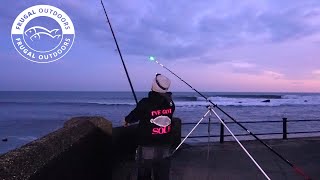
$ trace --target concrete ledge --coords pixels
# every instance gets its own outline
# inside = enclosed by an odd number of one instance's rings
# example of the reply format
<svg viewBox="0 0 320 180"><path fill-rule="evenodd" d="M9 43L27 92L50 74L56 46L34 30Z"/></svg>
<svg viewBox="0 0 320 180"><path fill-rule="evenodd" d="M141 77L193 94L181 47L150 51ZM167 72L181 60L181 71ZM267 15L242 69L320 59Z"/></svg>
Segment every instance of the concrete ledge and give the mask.
<svg viewBox="0 0 320 180"><path fill-rule="evenodd" d="M66 128L70 128L76 126L80 126L78 125L84 122L84 121L88 121L92 123L93 125L97 127L101 130L107 134L112 135L112 123L108 121L106 124L106 120L107 121L105 118L101 117L92 117L85 116L81 117L77 117L73 118L66 122L65 121L64 127Z"/></svg>
<svg viewBox="0 0 320 180"><path fill-rule="evenodd" d="M112 152L111 148L112 132L112 124L108 121L101 117L79 117L77 118L73 118L67 122L66 122L64 127L39 139L25 145L18 149L9 152L1 156L0 157L0 179L5 180L14 180L45 179L105 179L111 176L111 164L110 155Z"/></svg>

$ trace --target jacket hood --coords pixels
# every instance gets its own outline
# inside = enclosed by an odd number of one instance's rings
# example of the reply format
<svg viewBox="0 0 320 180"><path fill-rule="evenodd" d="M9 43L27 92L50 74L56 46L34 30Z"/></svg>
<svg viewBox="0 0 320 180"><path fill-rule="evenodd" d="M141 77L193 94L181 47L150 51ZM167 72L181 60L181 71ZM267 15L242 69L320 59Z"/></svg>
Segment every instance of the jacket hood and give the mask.
<svg viewBox="0 0 320 180"><path fill-rule="evenodd" d="M148 97L152 100L159 101L157 102L166 101L168 103L170 103L172 100L172 93L170 92L163 93L159 93L154 91L150 91L148 95Z"/></svg>

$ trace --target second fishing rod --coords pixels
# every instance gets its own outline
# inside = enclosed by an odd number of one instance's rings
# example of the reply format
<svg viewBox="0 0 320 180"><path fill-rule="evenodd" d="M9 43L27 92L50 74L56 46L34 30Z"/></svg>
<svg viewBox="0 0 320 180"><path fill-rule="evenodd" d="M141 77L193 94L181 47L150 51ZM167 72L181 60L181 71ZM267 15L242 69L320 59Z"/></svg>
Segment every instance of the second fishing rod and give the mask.
<svg viewBox="0 0 320 180"><path fill-rule="evenodd" d="M120 48L117 41L116 37L112 28L111 22L110 21L106 10L102 0L100 2L103 8L105 15L107 19L107 22L109 25L113 38L116 45L117 49L118 52L123 66L129 83L130 85L131 90L135 100L136 104L138 104L137 96L136 96L131 80L128 72L120 50Z"/></svg>
<svg viewBox="0 0 320 180"><path fill-rule="evenodd" d="M283 156L276 151L270 146L264 142L254 134L250 131L247 128L237 121L230 115L222 109L216 104L211 101L210 99L194 88L188 83L185 81L183 79L168 68L155 59L153 56L150 56L149 59L150 61L154 61L155 62L159 65L167 70L176 77L187 85L193 90L197 93L213 106L213 107L218 109L219 110L228 117L234 122L240 126L240 127L246 131L251 135L257 140L265 146L275 154L281 159L294 169L299 175L303 176L305 180L311 180L311 178L299 168L288 160Z"/></svg>

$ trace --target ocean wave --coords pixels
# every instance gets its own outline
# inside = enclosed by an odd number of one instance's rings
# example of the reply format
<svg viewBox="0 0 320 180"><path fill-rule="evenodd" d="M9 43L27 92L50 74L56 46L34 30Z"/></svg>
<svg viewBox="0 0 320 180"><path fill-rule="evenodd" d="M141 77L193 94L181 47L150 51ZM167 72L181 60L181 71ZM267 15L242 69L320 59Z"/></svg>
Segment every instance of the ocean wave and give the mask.
<svg viewBox="0 0 320 180"><path fill-rule="evenodd" d="M32 141L37 139L37 137L33 136L27 136L23 137L18 137L19 140L26 141Z"/></svg>
<svg viewBox="0 0 320 180"><path fill-rule="evenodd" d="M320 105L320 94L290 94L276 95L262 94L258 95L254 94L244 95L243 94L237 95L211 95L212 96L208 96L208 100L209 100L218 105L223 106L271 106L294 105ZM73 99L67 100L55 100L29 101L25 100L11 101L0 101L0 105L40 105L57 106L61 105L70 106L135 106L136 104L133 99L117 99L116 100L114 96L113 99L99 99L87 100L89 99L77 100ZM176 106L196 107L194 106L205 106L209 104L206 99L202 97L183 95L172 96Z"/></svg>
<svg viewBox="0 0 320 180"><path fill-rule="evenodd" d="M176 101L198 101L198 97L194 96L176 96L178 97L174 97L172 98Z"/></svg>
<svg viewBox="0 0 320 180"><path fill-rule="evenodd" d="M269 94L263 95L254 95L256 94L250 95L251 94L245 95L240 95L234 94L236 95L231 94L227 94L223 95L224 94L218 95L218 94L216 95L212 95L207 97L207 99L212 100L210 99L220 98L224 98L241 99L281 99L285 97L288 98L290 98L290 96L276 95L267 95ZM179 97L174 97L174 100L183 101L205 101L207 100L203 97L199 96L177 96ZM293 95L292 97L294 97Z"/></svg>
<svg viewBox="0 0 320 180"><path fill-rule="evenodd" d="M240 98L244 99L242 98L255 99L282 99L282 95L256 95L252 94L254 95L217 95L216 97L234 98Z"/></svg>
<svg viewBox="0 0 320 180"><path fill-rule="evenodd" d="M215 96L209 96L208 99L219 98L224 98L241 99L282 99L282 96L280 95L217 95ZM198 97L197 100L200 101L205 101L206 99L202 97Z"/></svg>
<svg viewBox="0 0 320 180"><path fill-rule="evenodd" d="M6 101L8 102L0 102L0 105L11 105L9 104L18 105L77 105L81 106L94 105L106 105L113 106L124 105L131 106L136 104L134 102L130 103L132 102L30 102L26 101L16 102L10 102Z"/></svg>
<svg viewBox="0 0 320 180"><path fill-rule="evenodd" d="M29 141L27 142L35 140L38 138L34 136L8 136L8 138L12 138L17 139L21 141Z"/></svg>

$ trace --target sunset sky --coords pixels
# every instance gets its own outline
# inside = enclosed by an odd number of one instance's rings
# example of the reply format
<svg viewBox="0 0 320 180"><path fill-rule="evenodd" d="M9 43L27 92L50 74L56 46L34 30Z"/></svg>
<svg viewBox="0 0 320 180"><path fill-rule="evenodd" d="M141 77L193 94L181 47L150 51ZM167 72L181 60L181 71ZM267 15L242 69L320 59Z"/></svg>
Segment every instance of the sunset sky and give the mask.
<svg viewBox="0 0 320 180"><path fill-rule="evenodd" d="M150 91L152 79L156 73L161 73L169 77L172 81L172 91L190 91L191 89L156 63L148 61L149 55L153 56L197 89L201 91L290 92L320 92L320 0L225 0L221 1L203 0L199 1L169 0L150 1L146 0L104 0L105 5L131 78L136 91ZM35 0L31 1L3 0L0 9L0 90L79 91L131 91L113 39L99 0ZM69 15L75 27L76 38L72 48L63 58L55 62L46 64L37 64L24 59L14 48L11 38L11 28L15 19L21 12L29 7L40 4L52 5L59 8Z"/></svg>

